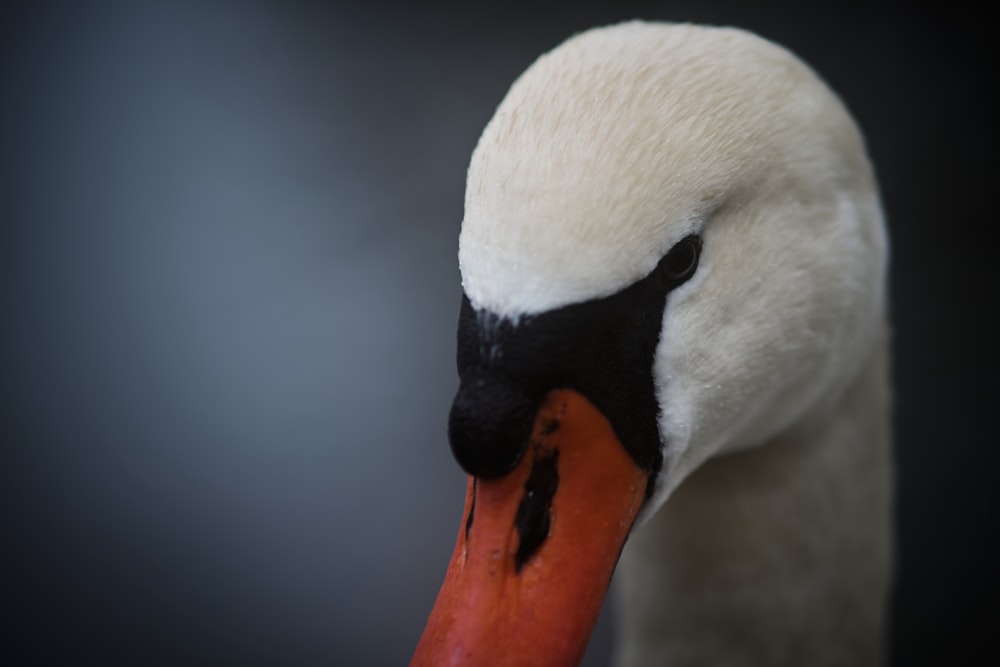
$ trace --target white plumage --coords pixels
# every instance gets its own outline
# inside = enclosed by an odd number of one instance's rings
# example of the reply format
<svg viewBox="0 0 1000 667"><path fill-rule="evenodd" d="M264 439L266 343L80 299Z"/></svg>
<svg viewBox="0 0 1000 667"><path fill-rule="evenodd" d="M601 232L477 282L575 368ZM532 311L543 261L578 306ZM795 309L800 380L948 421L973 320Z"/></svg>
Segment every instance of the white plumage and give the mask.
<svg viewBox="0 0 1000 667"><path fill-rule="evenodd" d="M698 232L705 245L695 278L670 293L653 367L665 464L620 561L619 665L867 665L881 661L891 557L886 300L887 241L874 177L860 133L841 103L810 69L785 50L742 30L633 22L583 33L543 56L515 82L481 137L470 164L459 256L464 288L473 305L512 319L613 294L646 275L679 239Z"/></svg>

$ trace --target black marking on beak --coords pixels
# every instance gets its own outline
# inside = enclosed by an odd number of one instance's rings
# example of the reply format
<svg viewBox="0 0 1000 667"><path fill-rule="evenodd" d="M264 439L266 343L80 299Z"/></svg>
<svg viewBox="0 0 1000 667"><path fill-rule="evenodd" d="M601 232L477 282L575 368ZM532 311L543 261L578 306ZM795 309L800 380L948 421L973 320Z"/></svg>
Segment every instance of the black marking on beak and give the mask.
<svg viewBox="0 0 1000 667"><path fill-rule="evenodd" d="M543 544L549 534L552 518L552 503L559 484L559 478L557 466L559 450L548 450L538 447L533 462L532 469L524 487L525 493L518 507L514 523L519 535L519 542L515 557L515 572L519 574L523 567Z"/></svg>
<svg viewBox="0 0 1000 667"><path fill-rule="evenodd" d="M470 533L473 523L477 497L478 485L478 478L473 477L472 499L470 505L469 514L466 521L465 528L465 539L467 545L470 537Z"/></svg>
<svg viewBox="0 0 1000 667"><path fill-rule="evenodd" d="M457 462L470 474L487 478L500 478L519 462L529 443L535 414L547 392L559 388L573 389L588 398L611 423L617 437L639 467L656 475L662 463L652 365L662 323L667 293L653 275L609 297L571 305L512 321L473 307L467 296L463 296L458 329L457 367L461 381L449 418L449 439ZM558 427L545 424L542 431Z"/></svg>
<svg viewBox="0 0 1000 667"><path fill-rule="evenodd" d="M669 293L695 273L702 246L701 236L690 235L677 243L650 274L614 294L512 319L474 306L464 293L460 310L457 340L457 366L461 383L449 416L449 437L456 460L471 476L497 479L511 470L522 458L529 441L535 413L546 393L557 388L574 389L589 399L610 422L616 436L636 464L655 479L664 465L658 423L659 412L653 367ZM542 427L544 435L559 424L547 424ZM647 500L654 484L647 484Z"/></svg>
<svg viewBox="0 0 1000 667"><path fill-rule="evenodd" d="M560 422L558 418L553 418L549 420L542 426L541 433L542 436L547 436L552 434L556 432L560 427Z"/></svg>
<svg viewBox="0 0 1000 667"><path fill-rule="evenodd" d="M448 430L450 444L455 458L462 468L471 475L488 479L499 478L515 467L524 455L528 445L538 400L527 395L521 387L513 382L503 373L490 368L477 366L470 369L464 374L450 412Z"/></svg>

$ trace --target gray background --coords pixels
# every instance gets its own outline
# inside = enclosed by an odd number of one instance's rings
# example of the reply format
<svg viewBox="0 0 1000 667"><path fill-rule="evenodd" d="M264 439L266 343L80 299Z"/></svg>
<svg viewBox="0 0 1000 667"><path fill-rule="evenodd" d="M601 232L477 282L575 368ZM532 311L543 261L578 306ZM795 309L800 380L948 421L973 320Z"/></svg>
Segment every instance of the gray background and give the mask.
<svg viewBox="0 0 1000 667"><path fill-rule="evenodd" d="M64 657L77 664L405 664L422 629L458 530L464 481L445 444L446 414L456 384L453 337L460 291L455 252L467 161L479 132L514 77L543 51L585 27L635 17L733 24L755 30L801 54L840 92L863 126L880 173L894 241L900 560L892 638L896 665L939 664L975 655L996 628L996 430L986 419L996 400L994 326L984 316L997 305L990 232L995 225L995 77L986 64L985 17L960 12L788 5L761 10L736 2L506 4L462 5L75 3L6 4L0 11L0 234L3 617L1 648L25 665ZM604 615L586 664L606 663L613 627Z"/></svg>

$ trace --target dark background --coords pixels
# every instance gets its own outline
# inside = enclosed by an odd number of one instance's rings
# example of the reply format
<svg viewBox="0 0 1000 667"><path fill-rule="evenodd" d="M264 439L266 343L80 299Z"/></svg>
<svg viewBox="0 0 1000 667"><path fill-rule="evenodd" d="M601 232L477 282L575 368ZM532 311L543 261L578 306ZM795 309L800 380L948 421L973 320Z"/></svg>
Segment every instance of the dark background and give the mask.
<svg viewBox="0 0 1000 667"><path fill-rule="evenodd" d="M892 637L895 665L970 663L997 630L996 387L994 241L996 222L996 80L987 59L986 18L952 4L939 11L878 5L753 4L716 1L477 6L329 4L5 3L0 11L0 358L2 651L21 654L12 665L66 658L77 664L405 664L421 631L458 531L464 481L445 444L445 421L455 382L453 338L460 293L456 254L467 160L479 133L514 77L542 52L586 27L636 17L739 25L786 45L815 67L844 99L864 128L880 177L893 240L899 559ZM605 614L588 655L589 666L607 662L613 625Z"/></svg>

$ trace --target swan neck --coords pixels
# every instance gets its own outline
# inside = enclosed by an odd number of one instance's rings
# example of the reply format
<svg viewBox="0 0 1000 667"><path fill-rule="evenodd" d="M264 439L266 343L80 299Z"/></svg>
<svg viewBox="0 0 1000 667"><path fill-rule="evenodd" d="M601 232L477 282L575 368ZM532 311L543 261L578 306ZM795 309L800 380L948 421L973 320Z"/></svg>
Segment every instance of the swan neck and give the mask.
<svg viewBox="0 0 1000 667"><path fill-rule="evenodd" d="M831 664L880 665L884 657L885 614L891 567L891 481L887 352L884 337L843 394L815 409L791 428L759 447L709 460L678 487L661 510L629 539L618 568L619 646L616 664L622 667L644 664L699 665L763 664L774 665Z"/></svg>

